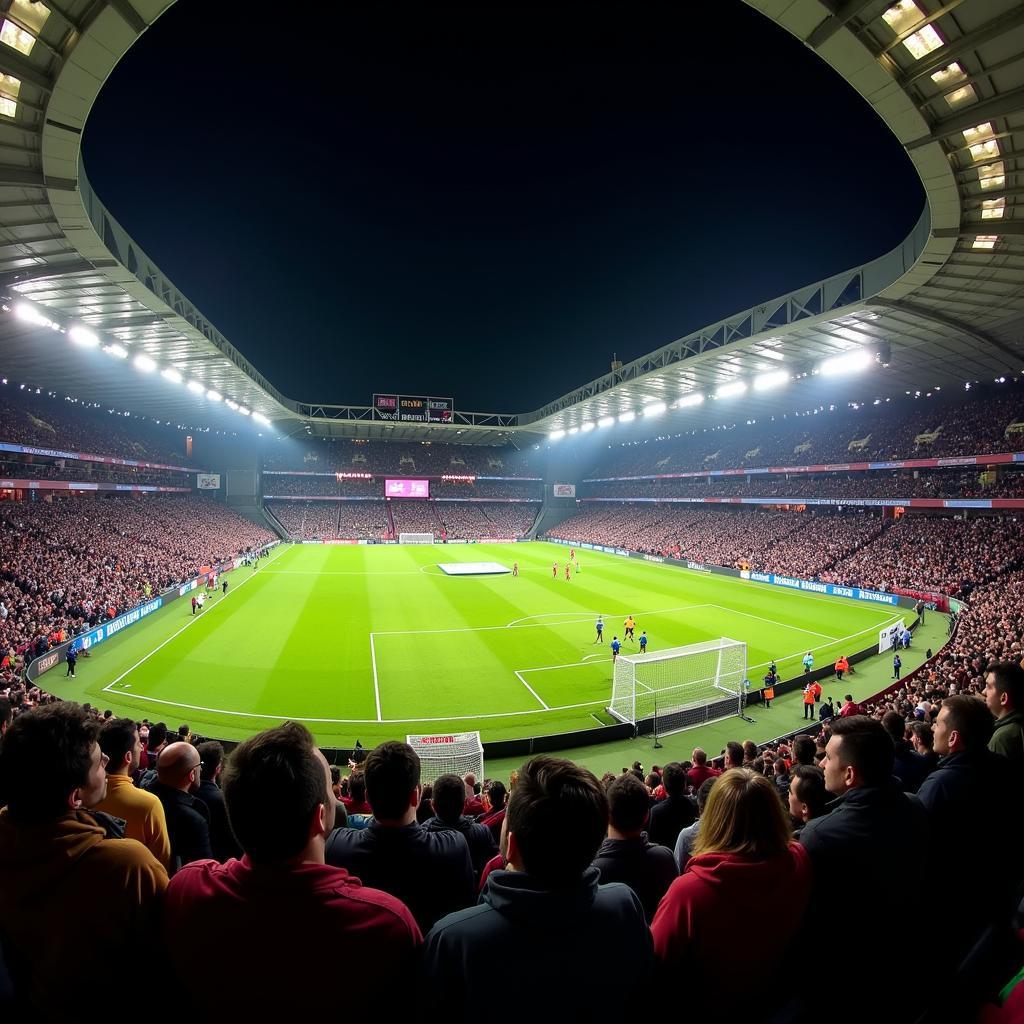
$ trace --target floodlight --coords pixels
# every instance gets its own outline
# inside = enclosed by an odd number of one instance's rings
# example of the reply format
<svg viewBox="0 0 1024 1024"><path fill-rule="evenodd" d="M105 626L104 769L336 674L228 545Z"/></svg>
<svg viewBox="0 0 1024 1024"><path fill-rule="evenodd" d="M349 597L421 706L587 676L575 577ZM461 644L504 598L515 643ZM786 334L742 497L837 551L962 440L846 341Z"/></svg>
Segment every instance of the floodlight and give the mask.
<svg viewBox="0 0 1024 1024"><path fill-rule="evenodd" d="M618 418L619 422L624 423L633 421L636 417L636 413L629 409L628 411L621 413Z"/></svg>
<svg viewBox="0 0 1024 1024"><path fill-rule="evenodd" d="M190 380L187 385L188 390L196 394L201 394L205 389L201 383L195 380Z"/></svg>
<svg viewBox="0 0 1024 1024"><path fill-rule="evenodd" d="M767 372L756 377L753 382L753 386L756 391L764 391L769 390L783 386L789 382L790 376L787 371L775 371L771 372Z"/></svg>
<svg viewBox="0 0 1024 1024"><path fill-rule="evenodd" d="M206 397L210 400L215 402L222 400L222 395L214 389L211 389L206 392Z"/></svg>
<svg viewBox="0 0 1024 1024"><path fill-rule="evenodd" d="M87 328L77 325L71 327L68 333L72 341L83 347L94 348L99 345L99 339L97 335Z"/></svg>
<svg viewBox="0 0 1024 1024"><path fill-rule="evenodd" d="M112 356L123 359L127 357L129 353L124 347L116 343L109 344L111 345L104 346L103 351Z"/></svg>
<svg viewBox="0 0 1024 1024"><path fill-rule="evenodd" d="M681 398L675 403L677 408L683 408L696 406L702 403L705 397L701 392L693 392Z"/></svg>
<svg viewBox="0 0 1024 1024"><path fill-rule="evenodd" d="M270 426L270 420L263 414L254 412L252 415L252 419L261 424L266 426Z"/></svg>
<svg viewBox="0 0 1024 1024"><path fill-rule="evenodd" d="M161 376L173 383L181 383L183 378L181 373L176 369L172 367L168 367L161 371Z"/></svg>
<svg viewBox="0 0 1024 1024"><path fill-rule="evenodd" d="M549 435L549 440L556 441L564 437L567 432L563 429L558 429L553 431Z"/></svg>
<svg viewBox="0 0 1024 1024"><path fill-rule="evenodd" d="M139 353L133 361L136 368L144 372L150 372L156 369L157 363L151 357L144 353Z"/></svg>
<svg viewBox="0 0 1024 1024"><path fill-rule="evenodd" d="M716 395L717 398L727 398L737 396L744 393L747 389L747 384L743 381L735 381L724 385L717 390Z"/></svg>
<svg viewBox="0 0 1024 1024"><path fill-rule="evenodd" d="M818 368L820 375L831 376L860 372L867 369L873 360L873 355L869 350L859 349L823 361Z"/></svg>
<svg viewBox="0 0 1024 1024"><path fill-rule="evenodd" d="M598 427L605 428L614 425L615 421L615 416L604 416L599 419L597 423Z"/></svg>
<svg viewBox="0 0 1024 1024"><path fill-rule="evenodd" d="M667 408L665 401L658 401L647 405L643 408L642 412L644 416L656 416L665 412Z"/></svg>
<svg viewBox="0 0 1024 1024"><path fill-rule="evenodd" d="M591 421L587 421L582 423L580 428L581 432L586 433L592 431L595 427L595 423Z"/></svg>

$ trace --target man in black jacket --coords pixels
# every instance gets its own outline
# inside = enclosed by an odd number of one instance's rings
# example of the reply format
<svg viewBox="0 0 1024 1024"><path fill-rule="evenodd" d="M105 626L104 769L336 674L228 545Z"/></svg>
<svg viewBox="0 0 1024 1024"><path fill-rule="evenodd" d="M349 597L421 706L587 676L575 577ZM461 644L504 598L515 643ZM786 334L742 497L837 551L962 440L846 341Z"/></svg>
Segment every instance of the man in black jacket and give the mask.
<svg viewBox="0 0 1024 1024"><path fill-rule="evenodd" d="M202 762L198 751L190 743L176 742L168 745L161 751L157 765L157 780L149 786L149 791L158 797L164 807L171 847L172 867L170 874L185 864L196 860L214 858L210 840L209 813L205 804L194 795L200 786Z"/></svg>
<svg viewBox="0 0 1024 1024"><path fill-rule="evenodd" d="M368 886L388 892L406 904L424 933L442 916L475 903L477 888L469 848L462 834L451 831L427 832L415 819L421 795L419 758L408 744L389 740L370 752L364 766L367 797L375 817L365 829L338 828L327 838L326 863L344 868Z"/></svg>
<svg viewBox="0 0 1024 1024"><path fill-rule="evenodd" d="M201 783L195 795L206 805L209 815L210 839L215 859L223 863L233 857L242 858L243 851L235 838L228 821L224 797L218 781L224 765L224 748L219 742L211 740L199 744L196 748L201 759Z"/></svg>
<svg viewBox="0 0 1024 1024"><path fill-rule="evenodd" d="M686 794L687 775L682 765L677 762L671 762L665 765L661 779L667 795L665 799L655 804L651 810L647 830L650 841L674 850L679 833L684 828L692 824L696 819L696 809L694 803Z"/></svg>
<svg viewBox="0 0 1024 1024"><path fill-rule="evenodd" d="M469 848L475 874L479 877L484 867L499 851L488 827L461 813L466 800L466 789L462 778L453 774L441 775L434 783L431 804L435 815L423 823L423 828L429 832L450 831L459 833L465 838Z"/></svg>

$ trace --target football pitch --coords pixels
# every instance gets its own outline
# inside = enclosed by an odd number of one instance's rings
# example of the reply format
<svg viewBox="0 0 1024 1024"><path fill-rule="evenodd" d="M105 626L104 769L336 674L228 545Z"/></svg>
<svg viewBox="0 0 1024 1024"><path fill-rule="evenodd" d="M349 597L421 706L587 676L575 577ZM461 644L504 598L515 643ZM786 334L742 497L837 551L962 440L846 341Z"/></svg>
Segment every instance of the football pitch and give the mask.
<svg viewBox="0 0 1024 1024"><path fill-rule="evenodd" d="M195 617L186 596L81 658L75 681L57 669L39 681L46 689L126 715L164 721L173 729L182 721L204 735L237 740L288 718L305 722L323 746L351 746L357 738L366 746L407 734L480 729L484 741L560 733L612 724L607 712L613 678L609 643L630 613L650 638L649 652L723 637L747 642L748 674L757 687L770 659L776 659L783 679L798 674L802 655L813 650L818 666L873 644L881 627L902 617L896 610L582 550L581 569L564 579L568 548L538 542L503 545L393 546L281 546L255 570L233 571L228 595L215 595ZM448 576L438 562L518 561L521 575ZM605 645L594 644L596 615L605 617ZM623 653L636 653L636 646L626 642Z"/></svg>

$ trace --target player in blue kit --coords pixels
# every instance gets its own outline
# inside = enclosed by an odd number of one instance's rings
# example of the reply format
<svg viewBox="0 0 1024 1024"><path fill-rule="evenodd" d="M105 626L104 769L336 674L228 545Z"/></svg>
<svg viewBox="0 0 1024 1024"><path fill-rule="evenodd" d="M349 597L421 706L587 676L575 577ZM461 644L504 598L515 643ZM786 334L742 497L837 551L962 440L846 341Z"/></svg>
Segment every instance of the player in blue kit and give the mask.
<svg viewBox="0 0 1024 1024"><path fill-rule="evenodd" d="M648 640L647 635L645 630L643 630L639 639L639 644L640 654L646 653L647 644Z"/></svg>
<svg viewBox="0 0 1024 1024"><path fill-rule="evenodd" d="M613 665L620 651L621 645L616 635L610 645L613 657Z"/></svg>
<svg viewBox="0 0 1024 1024"><path fill-rule="evenodd" d="M595 626L596 630L596 638L594 643L603 643L603 631L604 625L602 616L598 616Z"/></svg>

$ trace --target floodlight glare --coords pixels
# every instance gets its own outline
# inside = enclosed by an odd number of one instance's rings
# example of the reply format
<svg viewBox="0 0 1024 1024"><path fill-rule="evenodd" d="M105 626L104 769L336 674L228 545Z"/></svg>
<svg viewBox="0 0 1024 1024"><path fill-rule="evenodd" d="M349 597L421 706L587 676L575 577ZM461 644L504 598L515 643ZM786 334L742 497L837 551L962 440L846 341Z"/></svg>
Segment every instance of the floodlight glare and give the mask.
<svg viewBox="0 0 1024 1024"><path fill-rule="evenodd" d="M587 421L582 423L580 428L581 432L586 433L591 431L595 428L595 424L591 421Z"/></svg>
<svg viewBox="0 0 1024 1024"><path fill-rule="evenodd" d="M861 372L869 367L873 359L873 354L869 350L859 349L823 361L817 368L822 375L831 376Z"/></svg>
<svg viewBox="0 0 1024 1024"><path fill-rule="evenodd" d="M206 392L206 397L210 400L215 402L221 400L222 396L220 393L213 389L211 389Z"/></svg>
<svg viewBox="0 0 1024 1024"><path fill-rule="evenodd" d="M579 431L578 427L575 426L568 429L568 434L573 435L577 434Z"/></svg>
<svg viewBox="0 0 1024 1024"><path fill-rule="evenodd" d="M790 376L787 371L774 371L764 373L755 378L753 382L753 386L756 391L764 391L769 390L783 386L789 382Z"/></svg>
<svg viewBox="0 0 1024 1024"><path fill-rule="evenodd" d="M196 394L201 394L205 389L201 383L195 380L190 380L187 385L188 390Z"/></svg>
<svg viewBox="0 0 1024 1024"><path fill-rule="evenodd" d="M618 418L619 422L624 423L633 421L636 417L636 413L629 409L628 411L621 413Z"/></svg>
<svg viewBox="0 0 1024 1024"><path fill-rule="evenodd" d="M549 435L549 439L552 441L556 441L562 438L566 435L566 431L562 429L558 429L553 431Z"/></svg>
<svg viewBox="0 0 1024 1024"><path fill-rule="evenodd" d="M161 373L162 377L173 383L181 383L183 378L181 373L176 369L172 367L166 367Z"/></svg>
<svg viewBox="0 0 1024 1024"><path fill-rule="evenodd" d="M225 403L230 410L234 411L238 411L239 407L237 403L230 399L226 399Z"/></svg>
<svg viewBox="0 0 1024 1024"><path fill-rule="evenodd" d="M260 413L252 413L252 419L261 424L266 426L270 426L270 420L264 415Z"/></svg>
<svg viewBox="0 0 1024 1024"><path fill-rule="evenodd" d="M717 398L727 398L737 396L744 393L747 389L747 384L743 381L735 381L735 382L724 385L717 390L716 395Z"/></svg>
<svg viewBox="0 0 1024 1024"><path fill-rule="evenodd" d="M129 353L124 347L116 343L109 344L111 345L104 346L103 351L112 356L123 359L127 357Z"/></svg>
<svg viewBox="0 0 1024 1024"><path fill-rule="evenodd" d="M684 408L696 406L700 404L704 401L705 397L702 393L697 392L685 395L676 402L676 408Z"/></svg>
<svg viewBox="0 0 1024 1024"><path fill-rule="evenodd" d="M644 416L656 416L665 412L667 408L665 401L658 401L647 405L643 408L642 412Z"/></svg>
<svg viewBox="0 0 1024 1024"><path fill-rule="evenodd" d="M614 425L615 421L614 416L604 416L599 419L597 423L598 427L605 428Z"/></svg>
<svg viewBox="0 0 1024 1024"><path fill-rule="evenodd" d="M250 410L244 406L238 405L238 411L241 415L246 416L250 416Z"/></svg>
<svg viewBox="0 0 1024 1024"><path fill-rule="evenodd" d="M157 364L153 359L144 353L139 353L133 361L136 368L144 372L150 372L156 369Z"/></svg>
<svg viewBox="0 0 1024 1024"><path fill-rule="evenodd" d="M71 340L82 347L93 348L98 347L99 343L99 339L96 334L84 327L76 325L71 327L68 333Z"/></svg>

